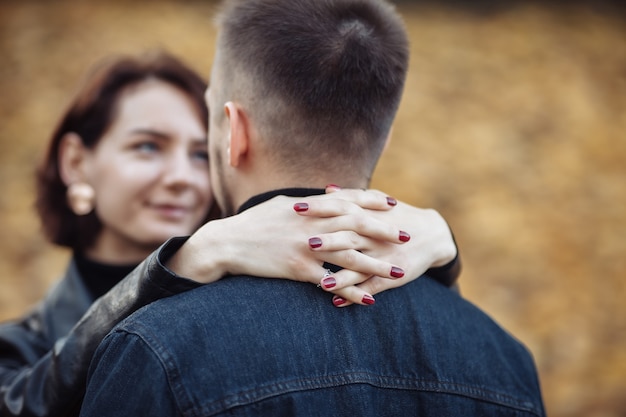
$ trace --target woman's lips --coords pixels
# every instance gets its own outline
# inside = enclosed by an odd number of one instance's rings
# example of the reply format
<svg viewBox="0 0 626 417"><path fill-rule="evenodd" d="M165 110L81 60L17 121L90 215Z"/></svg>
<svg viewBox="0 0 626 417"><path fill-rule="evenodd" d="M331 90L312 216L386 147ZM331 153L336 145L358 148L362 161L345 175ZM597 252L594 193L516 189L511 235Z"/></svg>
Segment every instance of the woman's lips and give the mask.
<svg viewBox="0 0 626 417"><path fill-rule="evenodd" d="M150 206L154 210L162 217L169 220L182 220L189 215L191 210L186 206L175 205L167 204L158 204Z"/></svg>

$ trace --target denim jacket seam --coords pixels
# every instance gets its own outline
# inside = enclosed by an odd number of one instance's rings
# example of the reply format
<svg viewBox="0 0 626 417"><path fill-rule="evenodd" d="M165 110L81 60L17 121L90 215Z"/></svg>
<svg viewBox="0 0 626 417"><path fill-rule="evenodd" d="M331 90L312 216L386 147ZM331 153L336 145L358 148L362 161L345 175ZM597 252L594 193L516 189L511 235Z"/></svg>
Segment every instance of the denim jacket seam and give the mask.
<svg viewBox="0 0 626 417"><path fill-rule="evenodd" d="M307 378L297 378L290 380L273 382L249 390L227 395L207 404L200 405L201 415L216 414L237 406L243 406L281 395L309 390L357 384L367 384L381 388L399 389L436 392L469 397L506 407L535 414L539 416L542 414L530 400L526 401L506 394L492 391L461 383L394 376L386 376L365 372L350 372L350 373Z"/></svg>
<svg viewBox="0 0 626 417"><path fill-rule="evenodd" d="M150 330L133 321L128 323L132 328L130 330L126 325L116 331L123 332L136 337L141 341L147 351L151 352L161 365L163 373L169 389L172 394L173 401L181 415L193 417L198 415L194 410L194 403L191 396L182 382L182 377L175 363L172 356L166 346L159 342L160 339L154 335L149 331Z"/></svg>

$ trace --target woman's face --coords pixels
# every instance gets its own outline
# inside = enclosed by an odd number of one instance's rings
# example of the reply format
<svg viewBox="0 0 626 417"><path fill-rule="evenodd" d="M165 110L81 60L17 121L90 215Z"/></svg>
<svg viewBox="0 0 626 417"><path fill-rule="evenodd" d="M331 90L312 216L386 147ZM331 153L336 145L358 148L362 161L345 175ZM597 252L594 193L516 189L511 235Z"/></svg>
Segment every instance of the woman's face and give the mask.
<svg viewBox="0 0 626 417"><path fill-rule="evenodd" d="M169 84L158 80L150 80L131 87L119 99L116 117L107 131L93 150L88 150L84 165L87 182L94 188L96 197L95 210L103 226L94 246L88 253L96 259L122 262L142 258L170 237L188 235L194 231L205 217L213 201L209 179L206 132L192 101L185 93Z"/></svg>

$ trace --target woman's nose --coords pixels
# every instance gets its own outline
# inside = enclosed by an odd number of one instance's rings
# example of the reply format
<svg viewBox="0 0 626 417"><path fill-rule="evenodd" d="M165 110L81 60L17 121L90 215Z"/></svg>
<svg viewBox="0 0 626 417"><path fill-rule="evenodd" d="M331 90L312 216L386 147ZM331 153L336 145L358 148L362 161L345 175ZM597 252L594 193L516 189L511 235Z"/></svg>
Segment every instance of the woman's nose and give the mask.
<svg viewBox="0 0 626 417"><path fill-rule="evenodd" d="M184 188L189 186L197 180L195 177L199 174L193 169L192 162L186 152L178 151L180 152L174 152L167 158L167 162L163 168L165 172L163 174L164 181L167 186L178 188Z"/></svg>

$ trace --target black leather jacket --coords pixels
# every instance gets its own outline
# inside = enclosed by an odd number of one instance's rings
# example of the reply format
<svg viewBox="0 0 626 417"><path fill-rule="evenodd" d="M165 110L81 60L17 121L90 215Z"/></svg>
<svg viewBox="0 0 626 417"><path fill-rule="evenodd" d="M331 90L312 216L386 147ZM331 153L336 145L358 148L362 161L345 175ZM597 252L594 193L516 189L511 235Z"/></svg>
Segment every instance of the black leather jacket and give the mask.
<svg viewBox="0 0 626 417"><path fill-rule="evenodd" d="M105 295L94 301L85 286L73 261L69 265L65 276L31 312L18 321L11 322L0 325L0 416L59 416L78 415L84 394L88 369L93 354L102 339L115 325L138 309L156 300L192 289L201 284L172 275L158 261L170 257L165 246L152 254L131 273ZM182 244L183 238L180 244L173 245L175 250Z"/></svg>

